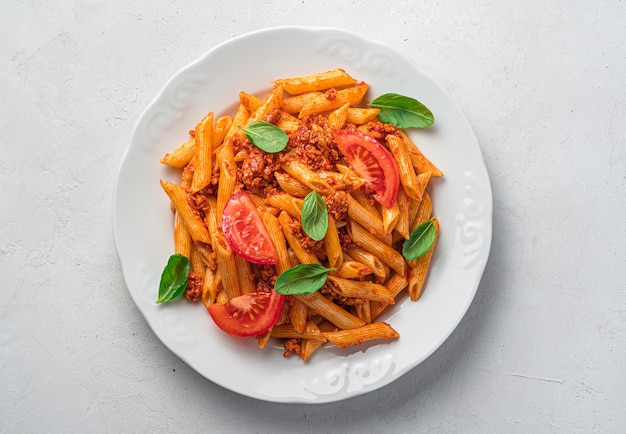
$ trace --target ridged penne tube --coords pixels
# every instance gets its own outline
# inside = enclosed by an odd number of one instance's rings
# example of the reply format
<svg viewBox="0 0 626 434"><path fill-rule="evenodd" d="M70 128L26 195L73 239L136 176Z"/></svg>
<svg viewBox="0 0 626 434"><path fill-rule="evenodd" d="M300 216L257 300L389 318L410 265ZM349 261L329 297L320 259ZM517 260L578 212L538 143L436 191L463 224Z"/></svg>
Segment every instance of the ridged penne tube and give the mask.
<svg viewBox="0 0 626 434"><path fill-rule="evenodd" d="M292 219L287 212L283 211L279 215L278 219L282 229L285 238L289 246L296 256L299 262L304 264L313 263L319 263L319 261L314 254L306 250L298 238L294 234L292 226L294 223Z"/></svg>
<svg viewBox="0 0 626 434"><path fill-rule="evenodd" d="M271 337L276 338L284 338L311 339L326 343L326 339L316 324L312 321L307 321L304 328L300 331L295 328L292 324L283 324L274 326L271 333Z"/></svg>
<svg viewBox="0 0 626 434"><path fill-rule="evenodd" d="M344 297L353 298L360 298L392 304L396 303L395 302L394 298L388 290L382 285L368 281L359 281L344 279L329 275L328 280L332 285L333 289L339 294Z"/></svg>
<svg viewBox="0 0 626 434"><path fill-rule="evenodd" d="M384 278L386 278L388 273L387 272L385 266L381 260L375 255L358 246L349 246L346 250L349 256L353 258L357 261L367 266L371 270L374 275Z"/></svg>
<svg viewBox="0 0 626 434"><path fill-rule="evenodd" d="M349 330L342 330L334 332L325 332L324 335L329 341L338 347L342 348L346 348L352 345L359 344L370 341L384 339L394 339L399 337L399 335L389 324L382 322L374 322L376 323L367 324L361 327Z"/></svg>
<svg viewBox="0 0 626 434"><path fill-rule="evenodd" d="M236 166L227 160L223 160L220 165L220 171L217 195L217 214L218 224L221 225L222 214L226 204L232 195L233 193L236 181Z"/></svg>
<svg viewBox="0 0 626 434"><path fill-rule="evenodd" d="M382 220L380 218L378 213L373 213L371 208L365 208L353 197L349 194L348 199L348 216L353 220L369 229L369 231L382 241L389 244L391 237L385 231Z"/></svg>
<svg viewBox="0 0 626 434"><path fill-rule="evenodd" d="M389 291L395 299L407 286L408 284L408 279L406 276L402 275L396 273L387 280L385 286ZM371 313L371 319L374 320L380 315L389 304L385 303L377 302L372 302L370 305Z"/></svg>
<svg viewBox="0 0 626 434"><path fill-rule="evenodd" d="M331 186L316 173L311 170L306 164L295 161L287 161L281 164L281 168L291 176L306 186L311 190L316 189L321 194L328 194L331 190Z"/></svg>
<svg viewBox="0 0 626 434"><path fill-rule="evenodd" d="M310 99L318 95L324 95L319 92L308 92L303 94L286 98L284 98L283 103L281 109L286 112L293 115L299 113L306 103Z"/></svg>
<svg viewBox="0 0 626 434"><path fill-rule="evenodd" d="M382 262L390 267L399 274L405 274L406 262L401 254L392 247L382 242L359 224L354 222L350 221L348 225L348 231L353 241L366 250L379 258Z"/></svg>
<svg viewBox="0 0 626 434"><path fill-rule="evenodd" d="M336 272L336 276L346 279L361 279L368 275L373 273L369 267L362 263L356 261L350 260L345 260L345 257L340 268Z"/></svg>
<svg viewBox="0 0 626 434"><path fill-rule="evenodd" d="M360 125L365 124L376 119L380 111L379 109L375 109L357 108L352 107L347 110L347 115L346 122L352 124L356 125Z"/></svg>
<svg viewBox="0 0 626 434"><path fill-rule="evenodd" d="M417 175L418 184L417 186L421 195L423 195L432 176L432 172L424 172Z"/></svg>
<svg viewBox="0 0 626 434"><path fill-rule="evenodd" d="M354 199L372 215L375 215L382 222L382 218L378 210L373 202L369 199L367 195L360 190L356 190L351 193L351 195Z"/></svg>
<svg viewBox="0 0 626 434"><path fill-rule="evenodd" d="M245 137L245 133L239 128L248 124L248 121L250 117L250 113L243 104L239 104L238 108L234 116L230 127L224 138L224 142L229 138L231 139L237 136L241 138Z"/></svg>
<svg viewBox="0 0 626 434"><path fill-rule="evenodd" d="M368 85L362 82L354 85L354 86L339 90L334 91L332 97L328 96L328 92L315 95L308 99L298 114L298 118L302 119L307 116L324 112L336 109L347 103L354 105L360 103L368 89Z"/></svg>
<svg viewBox="0 0 626 434"><path fill-rule="evenodd" d="M279 215L280 210L276 208L265 203L265 200L261 197L255 194L249 193L250 196L257 210L261 213L269 213L273 215Z"/></svg>
<svg viewBox="0 0 626 434"><path fill-rule="evenodd" d="M369 324L372 321L371 316L371 303L373 303L369 300L365 300L362 304L359 304L355 305L355 310L356 316L365 322Z"/></svg>
<svg viewBox="0 0 626 434"><path fill-rule="evenodd" d="M214 247L216 255L217 264L220 270L223 289L227 296L228 300L241 295L238 276L237 268L233 253L223 234L221 232L214 235Z"/></svg>
<svg viewBox="0 0 626 434"><path fill-rule="evenodd" d="M403 130L397 130L398 133L402 138L406 145L407 149L409 152L410 158L418 173L431 172L432 176L436 177L443 176L443 172L436 167L419 149L418 147Z"/></svg>
<svg viewBox="0 0 626 434"><path fill-rule="evenodd" d="M360 188L365 182L363 178L357 175L355 171L351 167L340 164L336 164L336 168L343 176L342 180L345 185L350 187L347 191L351 193Z"/></svg>
<svg viewBox="0 0 626 434"><path fill-rule="evenodd" d="M202 301L206 307L207 307L215 302L220 287L221 281L219 270L213 272L208 266L205 270L205 276L203 282L203 286Z"/></svg>
<svg viewBox="0 0 626 434"><path fill-rule="evenodd" d="M276 250L279 261L275 266L276 274L279 275L293 267L288 253L286 240L278 218L268 213L262 213L261 217Z"/></svg>
<svg viewBox="0 0 626 434"><path fill-rule="evenodd" d="M284 192L296 197L300 198L304 198L311 190L299 181L293 177L287 174L280 172L275 172L274 175L280 187Z"/></svg>
<svg viewBox="0 0 626 434"><path fill-rule="evenodd" d="M439 223L437 219L433 218L434 227L436 232L435 241L427 253L416 259L409 261L408 292L411 300L416 301L421 296L426 278L430 265L432 257L440 229Z"/></svg>
<svg viewBox="0 0 626 434"><path fill-rule="evenodd" d="M325 341L322 341L310 339L302 339L301 346L301 357L304 361L308 360L313 353L323 345ZM336 331L337 327L333 324L327 321L325 321L318 325L318 327L321 332L325 332Z"/></svg>
<svg viewBox="0 0 626 434"><path fill-rule="evenodd" d="M409 152L406 144L400 136L392 134L388 134L386 137L386 142L395 160L401 184L404 190L409 197L416 200L421 200L421 190L418 186L418 181L416 172L411 161Z"/></svg>
<svg viewBox="0 0 626 434"><path fill-rule="evenodd" d="M265 198L264 203L271 206L279 209L288 213L293 217L299 219L301 218L303 200L299 198L294 197L286 193L274 192L276 193L271 193Z"/></svg>
<svg viewBox="0 0 626 434"><path fill-rule="evenodd" d="M425 192L417 210L416 214L414 218L410 224L410 231L412 232L415 228L429 219L431 215L432 211L432 204L430 196L427 192Z"/></svg>
<svg viewBox="0 0 626 434"><path fill-rule="evenodd" d="M345 103L345 104L335 110L329 114L328 119L328 125L331 129L335 130L339 130L343 128L346 122L348 116L348 112L350 105L349 103Z"/></svg>
<svg viewBox="0 0 626 434"><path fill-rule="evenodd" d="M390 209L384 206L381 206L381 210L382 218L384 233L390 236L396 224L399 217L400 212L399 207L396 200Z"/></svg>
<svg viewBox="0 0 626 434"><path fill-rule="evenodd" d="M307 92L318 91L352 85L356 83L356 79L347 74L345 70L341 69L334 69L329 71L303 76L275 80L275 83L281 83L288 94L297 95Z"/></svg>
<svg viewBox="0 0 626 434"><path fill-rule="evenodd" d="M181 186L162 180L161 181L161 186L168 196L176 209L180 214L192 238L196 241L211 244L211 238L201 219L191 208L187 200L187 193Z"/></svg>
<svg viewBox="0 0 626 434"><path fill-rule="evenodd" d="M272 89L266 98L260 106L253 113L248 122L248 124L255 121L261 121L265 119L272 109L280 109L283 102L283 94L284 90L281 84L279 84Z"/></svg>
<svg viewBox="0 0 626 434"><path fill-rule="evenodd" d="M195 142L194 172L191 187L191 192L196 192L206 187L211 182L212 172L213 126L214 114L211 112L201 120L196 127L195 132Z"/></svg>
<svg viewBox="0 0 626 434"><path fill-rule="evenodd" d="M329 213L328 218L328 225L326 234L323 240L326 254L330 269L331 268L340 268L343 261L343 253L336 224L334 218Z"/></svg>
<svg viewBox="0 0 626 434"><path fill-rule="evenodd" d="M409 238L410 233L409 204L410 199L402 189L398 192L397 203L399 211L398 218L394 230L405 240Z"/></svg>
<svg viewBox="0 0 626 434"><path fill-rule="evenodd" d="M180 254L189 258L191 254L192 240L191 236L186 226L180 213L178 211L175 213L174 232L175 253Z"/></svg>
<svg viewBox="0 0 626 434"><path fill-rule="evenodd" d="M190 262L190 271L197 273L204 274L205 264L201 256L196 247L196 243L192 243L191 250L189 258Z"/></svg>
<svg viewBox="0 0 626 434"><path fill-rule="evenodd" d="M291 133L297 130L300 124L298 119L293 117L285 112L281 112L281 118L277 121L275 125L282 130L287 133Z"/></svg>
<svg viewBox="0 0 626 434"><path fill-rule="evenodd" d="M249 111L254 113L263 103L263 100L255 96L244 91L240 91L239 94L239 98L240 104L244 106Z"/></svg>
<svg viewBox="0 0 626 434"><path fill-rule="evenodd" d="M237 275L241 294L246 294L256 292L256 286L250 263L238 255L234 255L234 258L237 271Z"/></svg>
<svg viewBox="0 0 626 434"><path fill-rule="evenodd" d="M303 333L306 327L307 321L307 317L308 309L306 305L296 298L294 299L289 312L289 319L291 324L294 329L300 333Z"/></svg>
<svg viewBox="0 0 626 434"><path fill-rule="evenodd" d="M264 333L260 335L255 337L258 343L258 347L261 349L265 348L271 337L271 334L273 327L272 327Z"/></svg>
<svg viewBox="0 0 626 434"><path fill-rule="evenodd" d="M193 137L169 153L166 154L161 158L160 163L167 165L174 168L182 168L189 163L192 159L195 153L195 144L196 140L195 137Z"/></svg>
<svg viewBox="0 0 626 434"><path fill-rule="evenodd" d="M215 151L218 146L221 145L232 124L233 120L230 116L226 115L219 118L215 123L213 130L212 142L213 144L213 150Z"/></svg>
<svg viewBox="0 0 626 434"><path fill-rule="evenodd" d="M350 329L363 326L365 322L345 310L318 292L310 294L295 295L295 297L302 301L305 304L314 312L332 323L341 329Z"/></svg>
<svg viewBox="0 0 626 434"><path fill-rule="evenodd" d="M223 288L219 290L215 300L215 302L221 304L225 304L229 301L229 297L224 289Z"/></svg>

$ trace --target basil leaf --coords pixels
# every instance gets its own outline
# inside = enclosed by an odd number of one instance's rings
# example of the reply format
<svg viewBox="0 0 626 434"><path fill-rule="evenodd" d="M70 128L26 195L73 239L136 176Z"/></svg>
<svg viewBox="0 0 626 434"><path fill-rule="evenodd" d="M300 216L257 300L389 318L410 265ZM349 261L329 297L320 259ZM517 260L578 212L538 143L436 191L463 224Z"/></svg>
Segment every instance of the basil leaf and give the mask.
<svg viewBox="0 0 626 434"><path fill-rule="evenodd" d="M432 219L417 226L410 235L409 239L405 241L402 252L403 256L408 260L419 258L428 252L434 243L436 236L436 230Z"/></svg>
<svg viewBox="0 0 626 434"><path fill-rule="evenodd" d="M317 241L322 240L326 234L328 226L328 218L327 205L322 196L314 189L304 199L302 206L301 220L303 229L308 236Z"/></svg>
<svg viewBox="0 0 626 434"><path fill-rule="evenodd" d="M161 278L159 289L159 295L156 303L168 302L178 297L183 294L187 286L188 282L189 265L190 265L189 259L185 256L180 254L175 254L170 257L167 264L164 269Z"/></svg>
<svg viewBox="0 0 626 434"><path fill-rule="evenodd" d="M434 121L434 117L431 111L421 103L415 99L394 93L388 93L378 97L369 103L371 107L380 109L378 116L379 120L383 122L392 124L399 128L407 128L411 127L424 128L430 126Z"/></svg>
<svg viewBox="0 0 626 434"><path fill-rule="evenodd" d="M264 121L254 121L245 127L241 127L246 134L249 140L256 146L262 150L269 153L274 153L282 151L286 146L288 142L288 135L283 130L268 122Z"/></svg>
<svg viewBox="0 0 626 434"><path fill-rule="evenodd" d="M313 293L320 289L326 281L328 272L336 270L335 268L328 269L318 264L312 263L310 264L300 264L282 273L277 279L274 286L274 290L278 293L285 295L308 294Z"/></svg>

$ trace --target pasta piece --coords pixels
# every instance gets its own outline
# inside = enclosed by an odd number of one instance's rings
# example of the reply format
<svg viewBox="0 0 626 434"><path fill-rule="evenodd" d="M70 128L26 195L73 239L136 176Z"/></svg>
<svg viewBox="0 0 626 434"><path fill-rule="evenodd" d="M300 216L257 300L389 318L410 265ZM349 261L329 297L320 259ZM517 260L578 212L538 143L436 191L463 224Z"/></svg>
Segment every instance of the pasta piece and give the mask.
<svg viewBox="0 0 626 434"><path fill-rule="evenodd" d="M214 235L214 247L216 255L217 264L220 270L222 282L222 286L228 300L241 295L236 263L234 257L234 255L223 234L221 232Z"/></svg>
<svg viewBox="0 0 626 434"><path fill-rule="evenodd" d="M362 279L366 276L372 274L372 270L364 264L353 260L346 260L345 257L340 267L336 273L337 276L346 279L354 279L358 280Z"/></svg>
<svg viewBox="0 0 626 434"><path fill-rule="evenodd" d="M187 193L181 186L162 180L161 181L161 185L176 209L180 214L190 234L194 241L211 244L211 239L208 232L201 219L194 212L191 208L187 200Z"/></svg>
<svg viewBox="0 0 626 434"><path fill-rule="evenodd" d="M379 216L378 212L373 213L371 208L363 207L353 196L348 196L348 216L353 220L367 228L378 238L385 243L390 244L391 237L386 233L382 221Z"/></svg>
<svg viewBox="0 0 626 434"><path fill-rule="evenodd" d="M409 273L408 292L411 300L416 301L421 297L424 285L429 268L433 253L439 233L440 229L438 220L435 217L433 221L435 226L436 234L435 241L427 253L416 259L409 261L410 268L409 269Z"/></svg>
<svg viewBox="0 0 626 434"><path fill-rule="evenodd" d="M266 204L279 209L287 212L293 217L299 219L301 218L303 200L292 196L286 193L275 192L267 196L265 200Z"/></svg>
<svg viewBox="0 0 626 434"><path fill-rule="evenodd" d="M256 286L251 267L250 263L242 258L238 255L234 255L234 260L237 272L237 275L241 294L246 294L256 292Z"/></svg>
<svg viewBox="0 0 626 434"><path fill-rule="evenodd" d="M350 105L349 103L345 103L345 104L333 111L328 117L328 125L331 129L335 130L339 130L343 128L346 122Z"/></svg>
<svg viewBox="0 0 626 434"><path fill-rule="evenodd" d="M220 275L219 270L213 271L208 266L205 270L205 277L203 283L203 287L202 300L203 304L207 307L214 303L217 297L220 287L221 283L221 279Z"/></svg>
<svg viewBox="0 0 626 434"><path fill-rule="evenodd" d="M164 157L161 158L160 163L167 165L171 167L180 169L186 166L192 159L194 155L195 151L195 145L196 141L195 137L193 137L169 153L166 153Z"/></svg>
<svg viewBox="0 0 626 434"><path fill-rule="evenodd" d="M233 194L236 181L236 166L226 159L221 162L217 198L217 214L218 224L221 225L222 215L227 202Z"/></svg>
<svg viewBox="0 0 626 434"><path fill-rule="evenodd" d="M194 164L194 172L191 187L191 192L196 192L203 189L210 183L212 175L212 149L213 125L214 115L211 111L207 116L206 115L196 127L195 138L196 142Z"/></svg>
<svg viewBox="0 0 626 434"><path fill-rule="evenodd" d="M401 185L408 196L415 200L421 200L421 190L418 185L417 175L411 161L409 153L406 144L401 137L393 134L388 134L386 137L387 144L396 162L396 165L399 173Z"/></svg>
<svg viewBox="0 0 626 434"><path fill-rule="evenodd" d="M298 117L301 119L307 116L324 112L336 109L349 102L352 105L360 103L368 88L366 83L362 82L356 84L352 87L333 91L332 89L322 94L317 94L310 97L306 102L300 111Z"/></svg>
<svg viewBox="0 0 626 434"><path fill-rule="evenodd" d="M289 311L289 319L292 326L296 331L300 333L304 333L307 323L307 315L308 309L306 305L296 298L295 297Z"/></svg>
<svg viewBox="0 0 626 434"><path fill-rule="evenodd" d="M343 330L332 332L325 332L324 335L330 342L340 348L346 348L353 345L375 340L384 339L395 339L399 337L399 335L389 324L382 322L375 322L355 329L347 330Z"/></svg>
<svg viewBox="0 0 626 434"><path fill-rule="evenodd" d="M379 109L353 108L348 108L346 115L346 122L351 124L358 125L362 125L367 123L376 119L380 111Z"/></svg>
<svg viewBox="0 0 626 434"><path fill-rule="evenodd" d="M291 268L292 264L287 249L287 244L278 218L268 213L262 213L261 216L264 224L268 232L274 246L276 250L279 261L275 266L276 274L279 275Z"/></svg>
<svg viewBox="0 0 626 434"><path fill-rule="evenodd" d="M367 251L361 247L357 246L350 246L345 249L349 255L357 261L367 266L371 270L373 274L384 279L388 276L385 266L382 261L378 257Z"/></svg>
<svg viewBox="0 0 626 434"><path fill-rule="evenodd" d="M300 95L289 97L284 99L282 104L281 109L286 112L293 115L299 113L307 102L310 99L318 95L324 95L319 92L309 92Z"/></svg>
<svg viewBox="0 0 626 434"><path fill-rule="evenodd" d="M409 230L410 226L410 220L409 213L410 209L409 202L410 200L407 196L405 192L401 189L398 193L397 199L397 203L399 211L398 218L394 230L405 240L409 238L410 232Z"/></svg>
<svg viewBox="0 0 626 434"><path fill-rule="evenodd" d="M279 172L275 172L274 175L281 189L286 193L292 196L300 198L304 198L311 190L299 181L291 176L287 174Z"/></svg>
<svg viewBox="0 0 626 434"><path fill-rule="evenodd" d="M347 86L354 84L357 81L349 75L342 69L335 69L330 71L304 76L275 80L275 83L279 83L283 85L285 91L292 95L298 95L303 93Z"/></svg>
<svg viewBox="0 0 626 434"><path fill-rule="evenodd" d="M384 233L390 236L396 224L399 217L400 211L397 200L390 209L384 206L381 206L381 210L383 225Z"/></svg>
<svg viewBox="0 0 626 434"><path fill-rule="evenodd" d="M328 281L332 284L332 288L341 296L351 298L361 298L369 300L378 301L390 304L395 304L395 299L383 285L367 281L358 281L340 278L330 275L329 274Z"/></svg>
<svg viewBox="0 0 626 434"><path fill-rule="evenodd" d="M303 339L301 343L301 357L304 361L308 360L313 353L323 345L325 341L316 340L310 339ZM325 332L336 331L337 329L335 325L327 321L325 321L318 325L318 327L321 332Z"/></svg>
<svg viewBox="0 0 626 434"><path fill-rule="evenodd" d="M389 278L385 284L386 289L387 288L394 298L397 298L400 293L406 288L408 284L408 280L406 276L398 274L395 274ZM380 302L372 302L370 308L371 306L371 319L374 320L380 315L389 304Z"/></svg>
<svg viewBox="0 0 626 434"><path fill-rule="evenodd" d="M310 294L303 294L294 296L308 306L313 311L327 320L334 324L341 329L348 329L357 328L365 325L365 322L345 310L318 292Z"/></svg>
<svg viewBox="0 0 626 434"><path fill-rule="evenodd" d="M287 161L281 164L281 168L291 176L303 184L311 190L316 189L321 194L328 194L331 190L330 185L320 177L317 173L312 171L306 164L295 161Z"/></svg>
<svg viewBox="0 0 626 434"><path fill-rule="evenodd" d="M328 227L324 239L324 245L328 262L329 262L329 267L338 269L341 267L343 260L343 253L336 224L334 218L329 213L328 218Z"/></svg>
<svg viewBox="0 0 626 434"><path fill-rule="evenodd" d="M348 227L348 231L353 241L367 251L378 257L382 262L390 267L399 274L405 274L406 264L403 256L391 246L383 243L357 223L350 221Z"/></svg>
<svg viewBox="0 0 626 434"><path fill-rule="evenodd" d="M191 254L192 240L191 236L186 226L185 226L183 218L181 216L180 212L177 211L175 214L174 231L175 251L176 254L180 254L189 258Z"/></svg>
<svg viewBox="0 0 626 434"><path fill-rule="evenodd" d="M278 219L281 225L285 239L295 254L299 262L304 264L313 263L319 263L319 261L315 255L306 250L294 233L292 227L293 221L286 211L282 211L279 215Z"/></svg>
<svg viewBox="0 0 626 434"><path fill-rule="evenodd" d="M365 300L364 303L355 306L356 316L361 319L368 324L371 323L371 301L369 300Z"/></svg>
<svg viewBox="0 0 626 434"><path fill-rule="evenodd" d="M274 326L270 335L274 338L280 338L289 339L293 338L302 339L309 339L321 342L325 342L327 341L317 325L312 321L307 321L304 328L300 331L290 324L285 324Z"/></svg>
<svg viewBox="0 0 626 434"><path fill-rule="evenodd" d="M432 211L432 203L429 195L426 191L417 209L414 219L411 221L410 228L411 232L418 226L422 223L426 222L430 218Z"/></svg>

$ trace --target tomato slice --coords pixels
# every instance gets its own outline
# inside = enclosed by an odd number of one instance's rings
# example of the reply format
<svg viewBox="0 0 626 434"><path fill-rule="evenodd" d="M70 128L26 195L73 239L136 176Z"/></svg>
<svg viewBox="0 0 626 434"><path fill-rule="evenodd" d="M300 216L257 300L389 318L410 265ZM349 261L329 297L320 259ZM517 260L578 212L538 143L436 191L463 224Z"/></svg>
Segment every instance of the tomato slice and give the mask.
<svg viewBox="0 0 626 434"><path fill-rule="evenodd" d="M218 327L230 335L237 337L259 336L268 330L276 323L284 301L284 296L273 291L251 293L232 298L229 302L223 305L218 303L214 303L208 307L208 312Z"/></svg>
<svg viewBox="0 0 626 434"><path fill-rule="evenodd" d="M279 262L278 255L269 234L262 221L261 217L257 212L256 207L249 194L245 191L241 190L230 198L225 207L222 218L222 230L226 239L233 250L247 261L257 264L275 264Z"/></svg>
<svg viewBox="0 0 626 434"><path fill-rule="evenodd" d="M374 199L387 208L391 208L396 200L400 182L398 171L392 155L378 140L357 131L348 130L334 131L334 138L337 145L357 174L362 177L374 192Z"/></svg>

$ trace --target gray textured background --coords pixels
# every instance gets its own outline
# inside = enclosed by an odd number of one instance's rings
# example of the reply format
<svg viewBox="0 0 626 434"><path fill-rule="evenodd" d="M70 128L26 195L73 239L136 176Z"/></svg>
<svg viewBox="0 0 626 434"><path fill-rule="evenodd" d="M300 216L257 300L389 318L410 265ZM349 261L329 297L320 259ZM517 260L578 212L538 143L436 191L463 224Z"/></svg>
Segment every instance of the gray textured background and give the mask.
<svg viewBox="0 0 626 434"><path fill-rule="evenodd" d="M0 431L5 432L410 432L622 432L626 425L626 297L625 162L626 146L626 4L622 1L450 1L341 2L332 0L212 2L186 1L4 1L0 1L0 209L0 269L3 293L0 314ZM217 44L249 31L285 24L340 27L397 48L443 85L463 110L477 134L490 174L494 197L494 228L492 253L474 302L455 333L432 357L398 381L375 392L339 403L315 406L270 404L239 396L200 377L160 343L134 305L125 286L112 239L111 218L112 192L119 164L138 116L173 73Z"/></svg>

